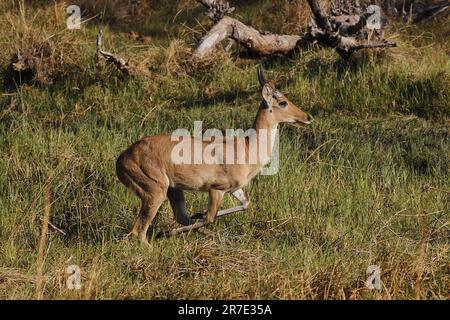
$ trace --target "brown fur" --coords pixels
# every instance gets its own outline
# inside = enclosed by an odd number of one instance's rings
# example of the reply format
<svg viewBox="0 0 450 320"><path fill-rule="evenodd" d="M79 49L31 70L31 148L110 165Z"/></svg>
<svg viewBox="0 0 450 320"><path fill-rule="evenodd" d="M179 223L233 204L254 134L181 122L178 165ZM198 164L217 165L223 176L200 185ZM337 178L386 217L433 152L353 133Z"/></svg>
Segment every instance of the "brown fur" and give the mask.
<svg viewBox="0 0 450 320"><path fill-rule="evenodd" d="M137 236L143 241L147 242L146 233L156 214L159 207L168 195L175 215L177 218L184 204L183 195L172 191L179 190L187 190L209 192L209 204L206 216L207 223L211 223L215 220L223 195L245 187L250 181L263 167L264 163L248 164L175 164L171 161L172 148L179 142L171 140L171 135L160 135L146 137L134 143L119 156L116 165L117 176L123 184L134 192L141 200L141 209L130 234ZM286 122L308 124L310 120L309 116L298 108L276 89L272 82L267 82L263 88L263 95L264 101L258 111L253 128L258 132L262 129L276 129L279 123ZM232 144L235 150L238 146L237 139L225 139L219 143ZM270 157L274 140L268 138L269 152ZM238 138L247 139L243 145L248 157L248 138ZM216 142L202 142L204 146ZM181 200L183 204L177 208L177 204ZM193 137L188 143L194 143Z"/></svg>

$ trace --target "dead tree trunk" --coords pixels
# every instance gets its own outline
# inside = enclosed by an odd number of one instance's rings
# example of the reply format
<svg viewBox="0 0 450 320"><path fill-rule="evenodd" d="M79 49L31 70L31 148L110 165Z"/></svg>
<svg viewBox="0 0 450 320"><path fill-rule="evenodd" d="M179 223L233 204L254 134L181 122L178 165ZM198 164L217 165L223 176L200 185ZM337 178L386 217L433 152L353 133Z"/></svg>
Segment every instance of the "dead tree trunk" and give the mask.
<svg viewBox="0 0 450 320"><path fill-rule="evenodd" d="M219 20L203 38L200 44L195 51L193 55L194 59L199 60L207 58L214 53L218 44L227 39L231 39L251 51L257 52L262 55L281 54L287 54L297 47L305 46L310 41L307 41L305 35L289 35L267 34L261 32L233 18L226 16Z"/></svg>
<svg viewBox="0 0 450 320"><path fill-rule="evenodd" d="M197 0L208 9L207 15L216 23L203 38L193 55L193 60L203 60L211 57L220 43L227 39L231 39L251 51L261 55L288 54L297 49L301 49L310 44L317 44L334 48L342 57L347 58L354 52L361 49L371 48L394 47L395 43L382 40L382 32L374 33L379 36L373 41L369 40L369 28L366 20L374 14L370 7L363 13L358 4L355 8L356 13L352 15L332 7L329 14L325 15L317 0L307 0L315 19L309 24L307 32L297 35L281 35L261 32L227 15L235 10L228 3L224 3L219 0Z"/></svg>

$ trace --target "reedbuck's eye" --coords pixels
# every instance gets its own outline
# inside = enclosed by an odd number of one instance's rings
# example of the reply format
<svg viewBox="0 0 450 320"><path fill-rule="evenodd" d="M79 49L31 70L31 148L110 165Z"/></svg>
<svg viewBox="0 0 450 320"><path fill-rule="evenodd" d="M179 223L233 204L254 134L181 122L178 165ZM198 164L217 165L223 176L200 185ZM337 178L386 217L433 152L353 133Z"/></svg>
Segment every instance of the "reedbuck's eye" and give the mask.
<svg viewBox="0 0 450 320"><path fill-rule="evenodd" d="M288 105L289 104L285 101L283 101L279 103L279 106L282 108L286 108Z"/></svg>

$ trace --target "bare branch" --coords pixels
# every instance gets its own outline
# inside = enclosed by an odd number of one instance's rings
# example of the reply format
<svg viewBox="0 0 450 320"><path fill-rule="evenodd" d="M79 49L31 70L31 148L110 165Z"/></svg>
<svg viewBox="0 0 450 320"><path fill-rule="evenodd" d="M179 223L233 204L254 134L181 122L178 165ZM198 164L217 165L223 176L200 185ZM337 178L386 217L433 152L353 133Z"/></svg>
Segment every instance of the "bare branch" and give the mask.
<svg viewBox="0 0 450 320"><path fill-rule="evenodd" d="M262 55L281 54L287 54L299 46L308 44L304 35L290 35L264 34L257 30L235 19L228 17L224 17L204 36L193 55L193 59L203 59L211 55L222 41L228 38L232 39L238 43L251 51L256 52Z"/></svg>
<svg viewBox="0 0 450 320"><path fill-rule="evenodd" d="M230 7L229 3L221 0L198 0L196 1L200 3L207 8L206 16L207 16L216 23L219 21L228 14L231 14L235 9L234 7Z"/></svg>
<svg viewBox="0 0 450 320"><path fill-rule="evenodd" d="M215 1L217 0L195 0L200 3L208 9L212 7L213 3L217 2Z"/></svg>
<svg viewBox="0 0 450 320"><path fill-rule="evenodd" d="M102 57L108 62L114 64L124 75L129 76L132 72L131 70L132 68L129 63L129 62L117 55L109 52L102 49L103 37L103 31L101 30L97 38L97 56Z"/></svg>
<svg viewBox="0 0 450 320"><path fill-rule="evenodd" d="M328 19L323 13L321 8L317 1L318 0L308 0L308 3L315 18L318 27L327 31L331 31L331 27L330 23Z"/></svg>
<svg viewBox="0 0 450 320"><path fill-rule="evenodd" d="M363 49L380 48L396 47L397 46L396 43L387 41L381 43L377 43L369 44L371 43L364 44L360 44L353 47L352 50L355 51Z"/></svg>

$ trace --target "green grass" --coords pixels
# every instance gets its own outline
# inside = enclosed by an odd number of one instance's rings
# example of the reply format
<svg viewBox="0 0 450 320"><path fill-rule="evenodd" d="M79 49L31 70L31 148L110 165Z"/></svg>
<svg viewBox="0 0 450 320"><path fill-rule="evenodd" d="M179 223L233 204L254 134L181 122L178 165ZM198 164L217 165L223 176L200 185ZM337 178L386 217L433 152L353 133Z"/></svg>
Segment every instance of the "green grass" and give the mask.
<svg viewBox="0 0 450 320"><path fill-rule="evenodd" d="M149 46L138 46L124 35L99 22L88 24L80 32L63 31L55 37L62 40L76 39L77 55L65 52L80 69L74 73L61 66L60 79L51 85L25 84L12 88L2 83L0 106L0 299L36 298L37 251L44 210L44 191L49 190L51 198L51 216L44 263L44 297L52 299L202 298L311 299L447 299L450 282L448 270L449 200L450 163L448 21L436 21L432 25L401 27L396 37L400 47L381 55L361 54L353 62L345 63L331 50L315 48L289 59L281 57L261 60L268 75L277 79L283 92L302 109L313 114L317 122L306 128L282 126L280 170L276 176L257 176L247 188L251 201L250 210L221 219L208 228L215 233L211 239L196 233L151 241L150 247L125 239L139 207L139 200L119 182L115 175L115 159L129 144L143 136L170 132L178 128L192 129L194 120L204 120L203 128L248 128L252 124L260 99L256 75L257 61L241 64L234 55L220 59L208 69L194 70L185 62L195 38L181 24L193 12L181 14L177 25L171 27L171 38ZM113 68L98 65L92 60L98 28L104 28L107 47L137 62L144 61L152 76L123 80ZM18 10L6 2L0 16L0 67L6 69L10 58L11 40L19 34L4 17L9 12L18 16ZM70 264L79 265L82 271L82 290L67 290L65 269ZM367 266L376 264L381 268L382 289L371 291L365 287ZM169 205L164 203L156 220L155 230L175 228ZM54 13L52 3L31 24L44 33L63 29L64 20L52 31L44 18ZM189 193L186 203L190 212L202 211L207 204L207 195ZM146 24L149 35L167 21L165 17ZM244 6L242 16L251 19L251 8ZM222 208L232 206L233 200L226 196ZM64 7L57 7L62 18Z"/></svg>

